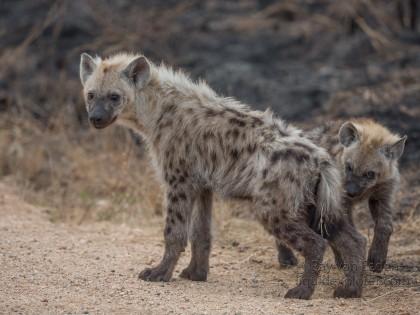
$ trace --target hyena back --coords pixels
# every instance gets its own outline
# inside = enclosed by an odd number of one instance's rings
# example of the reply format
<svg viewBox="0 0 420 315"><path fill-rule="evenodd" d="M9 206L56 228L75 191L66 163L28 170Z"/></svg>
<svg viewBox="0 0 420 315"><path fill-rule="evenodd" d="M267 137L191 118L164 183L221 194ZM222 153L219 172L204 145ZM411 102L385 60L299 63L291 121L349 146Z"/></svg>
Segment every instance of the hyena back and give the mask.
<svg viewBox="0 0 420 315"><path fill-rule="evenodd" d="M143 270L138 277L147 281L169 281L179 257L187 245L189 225L191 229L192 258L189 266L181 272L181 277L202 281L207 279L211 242L210 227L211 223L212 193L217 193L227 198L244 198L253 202L257 208L257 218L275 238L282 240L306 257L303 276L298 286L288 291L286 297L308 299L313 293L326 245L325 237L340 253L346 263L357 266L356 271L347 271L345 284L336 289L335 296L346 297L356 297L361 296L364 255L363 246L364 240L349 223L341 211L341 181L340 174L327 152L301 135L301 131L273 117L271 113L254 111L232 99L220 97L204 83L195 84L182 73L177 73L164 66L155 66L142 56L120 54L104 60L83 54L81 60L81 76L89 119L96 128L103 128L116 121L127 125L141 133L149 144L153 163L166 189L167 217L164 231L165 249L162 260L156 267Z"/></svg>
<svg viewBox="0 0 420 315"><path fill-rule="evenodd" d="M373 272L381 272L385 266L389 240L393 230L392 223L392 212L395 195L398 189L400 176L398 168L398 161L403 152L407 136L401 137L392 133L382 125L370 119L360 118L345 122L341 121L332 122L305 133L313 142L325 148L336 161L342 173L343 184L345 192L344 206L353 225L352 212L354 206L364 201L368 201L369 209L375 224L374 237L368 254L368 265ZM297 261L292 252L286 247L278 243L279 261L281 265L295 265ZM340 257L336 255L337 264L342 265Z"/></svg>

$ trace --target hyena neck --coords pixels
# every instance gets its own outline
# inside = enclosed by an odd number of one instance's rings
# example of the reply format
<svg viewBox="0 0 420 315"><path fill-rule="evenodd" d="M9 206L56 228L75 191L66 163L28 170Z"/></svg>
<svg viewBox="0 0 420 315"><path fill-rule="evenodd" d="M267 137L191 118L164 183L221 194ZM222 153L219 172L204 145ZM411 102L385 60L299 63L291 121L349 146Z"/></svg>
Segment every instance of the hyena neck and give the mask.
<svg viewBox="0 0 420 315"><path fill-rule="evenodd" d="M138 127L144 136L150 137L156 129L159 122L163 114L170 108L174 106L178 108L185 106L186 102L189 106L198 107L203 106L203 103L211 103L220 102L221 98L209 87L203 82L193 83L184 73L175 71L163 65L159 66L151 65L151 77L149 82L145 88L137 93L135 108L131 109L131 117L136 117Z"/></svg>

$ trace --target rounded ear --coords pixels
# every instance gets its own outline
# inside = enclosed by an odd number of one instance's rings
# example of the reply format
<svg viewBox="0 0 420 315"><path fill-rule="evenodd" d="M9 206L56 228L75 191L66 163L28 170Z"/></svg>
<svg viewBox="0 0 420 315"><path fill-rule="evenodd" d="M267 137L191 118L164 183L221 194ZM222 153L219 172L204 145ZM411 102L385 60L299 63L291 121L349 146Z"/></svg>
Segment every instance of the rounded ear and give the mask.
<svg viewBox="0 0 420 315"><path fill-rule="evenodd" d="M398 160L402 155L404 151L405 145L406 139L407 141L407 137L406 135L401 138L391 145L387 145L381 148L380 151L384 154L386 158L393 160Z"/></svg>
<svg viewBox="0 0 420 315"><path fill-rule="evenodd" d="M80 78L83 85L84 85L88 78L93 72L96 69L97 65L95 59L88 54L86 53L82 53L80 59Z"/></svg>
<svg viewBox="0 0 420 315"><path fill-rule="evenodd" d="M342 145L346 147L350 146L352 144L357 141L359 141L359 134L356 127L355 127L353 123L349 122L345 122L341 127L339 131L339 140Z"/></svg>
<svg viewBox="0 0 420 315"><path fill-rule="evenodd" d="M123 73L129 81L137 87L140 88L144 87L148 82L150 78L150 67L149 63L146 59L145 57L141 56L142 57L138 57L132 61L130 63L125 69Z"/></svg>

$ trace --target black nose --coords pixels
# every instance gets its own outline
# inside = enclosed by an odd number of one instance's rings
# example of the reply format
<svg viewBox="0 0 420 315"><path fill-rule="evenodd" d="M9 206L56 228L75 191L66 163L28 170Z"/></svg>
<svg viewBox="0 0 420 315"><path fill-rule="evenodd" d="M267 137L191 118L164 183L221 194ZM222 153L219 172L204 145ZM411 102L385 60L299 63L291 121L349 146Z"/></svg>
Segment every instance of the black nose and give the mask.
<svg viewBox="0 0 420 315"><path fill-rule="evenodd" d="M89 117L90 122L94 125L99 125L103 124L104 120L105 119L101 116L97 115L91 115L93 116Z"/></svg>
<svg viewBox="0 0 420 315"><path fill-rule="evenodd" d="M361 188L357 183L353 182L347 182L345 186L346 191L348 196L353 197L355 197L360 194Z"/></svg>

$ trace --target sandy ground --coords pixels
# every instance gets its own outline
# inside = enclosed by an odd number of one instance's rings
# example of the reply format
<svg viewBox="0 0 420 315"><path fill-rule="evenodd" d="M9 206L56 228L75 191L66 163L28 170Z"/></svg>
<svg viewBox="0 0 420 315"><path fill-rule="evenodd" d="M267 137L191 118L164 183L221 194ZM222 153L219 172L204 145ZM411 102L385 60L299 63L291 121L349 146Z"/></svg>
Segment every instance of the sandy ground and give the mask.
<svg viewBox="0 0 420 315"><path fill-rule="evenodd" d="M51 223L45 210L27 204L21 200L13 189L0 183L0 313L5 314L13 313L28 314L351 314L420 314L420 235L412 230L398 227L392 243L388 268L380 277L368 272L368 282L362 299L344 300L332 298L333 286L331 282L341 279L340 272L326 267L312 300L308 301L287 300L282 298L289 288L293 286L302 267L282 269L277 266L272 240L264 235L260 228L252 222L236 219L224 226L224 233L216 233L212 256L210 276L207 282L192 282L178 278L178 273L188 263L189 251L183 256L170 283L149 283L138 280L137 275L143 268L157 262L162 252L162 226L159 219L136 228L108 223L84 224L80 226ZM329 252L326 258L327 265L333 263Z"/></svg>

